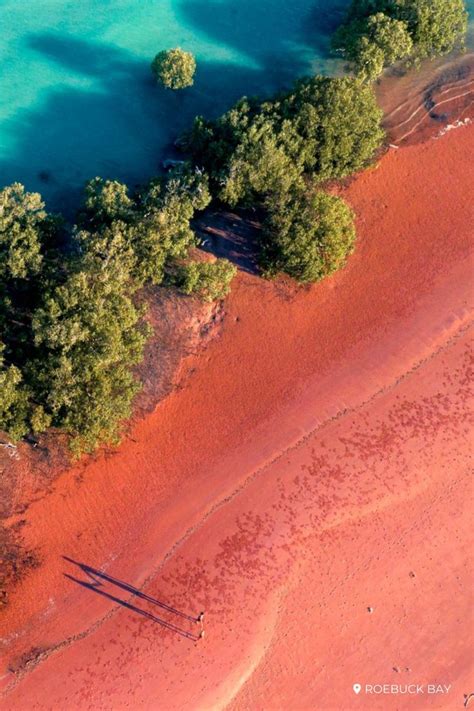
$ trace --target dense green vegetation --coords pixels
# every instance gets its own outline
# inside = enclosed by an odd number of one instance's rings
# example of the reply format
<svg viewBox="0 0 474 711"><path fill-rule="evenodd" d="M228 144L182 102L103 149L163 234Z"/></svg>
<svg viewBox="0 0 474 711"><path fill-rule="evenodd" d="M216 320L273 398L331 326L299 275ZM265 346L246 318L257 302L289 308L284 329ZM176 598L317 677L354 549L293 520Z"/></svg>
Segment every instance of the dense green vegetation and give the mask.
<svg viewBox="0 0 474 711"><path fill-rule="evenodd" d="M71 434L74 453L92 451L102 442L116 442L122 421L130 415L133 398L140 386L134 374L134 366L142 360L149 329L136 292L145 285L168 283L208 301L225 297L237 269L226 260L207 262L189 260L188 252L196 242L190 223L195 211L205 209L213 196L230 205L259 206L266 213L260 260L267 276L282 270L301 282L318 281L343 266L354 245L353 215L343 201L314 188L327 180L345 177L369 164L382 141L381 115L370 87L353 78L333 79L318 77L298 82L293 91L265 102L244 99L216 122L197 119L185 142L193 162L175 169L167 178L157 178L133 195L119 182L95 178L86 185L84 202L74 227L68 229L59 218L48 215L39 195L28 193L17 183L0 192L0 332L0 425L13 439L52 426Z"/></svg>
<svg viewBox="0 0 474 711"><path fill-rule="evenodd" d="M16 440L29 432L41 432L51 425L71 434L73 452L92 451L100 442L116 442L122 421L130 415L132 399L140 387L132 368L141 361L149 331L143 307L138 306L136 291L146 283L159 284L173 279L177 269L185 270L189 248L197 242L189 223L196 209L204 209L210 199L206 178L197 171L183 168L166 179L155 180L134 196L129 196L126 185L96 178L87 185L85 201L76 226L67 231L60 220L47 214L39 195L26 192L21 185L15 184L0 191L0 327L0 427ZM206 299L220 298L227 291L234 272L227 262L218 260L209 271L183 281L183 291L201 294Z"/></svg>
<svg viewBox="0 0 474 711"><path fill-rule="evenodd" d="M268 213L264 228L262 264L269 275L282 271L301 282L315 282L327 277L343 267L354 248L355 238L354 218L352 210L341 198L321 192L309 191L295 196L280 205L275 205Z"/></svg>
<svg viewBox="0 0 474 711"><path fill-rule="evenodd" d="M205 301L210 302L224 298L230 292L230 285L232 280L236 274L237 270L235 266L225 259L219 259L213 262L201 262L191 261L178 268L176 278L176 282L181 290L187 294L195 294Z"/></svg>
<svg viewBox="0 0 474 711"><path fill-rule="evenodd" d="M168 50L164 50L156 55L151 65L152 72L156 80L165 87L175 90L192 86L194 81L194 76L196 69L196 62L194 57L191 53L178 48Z"/></svg>
<svg viewBox="0 0 474 711"><path fill-rule="evenodd" d="M333 47L351 62L356 72L364 79L373 80L381 74L384 68L400 60L408 60L415 63L425 58L444 55L455 49L463 47L467 26L467 13L464 0L354 0L350 6L344 23L336 32L333 38Z"/></svg>
<svg viewBox="0 0 474 711"><path fill-rule="evenodd" d="M294 189L302 188L306 179L321 182L350 175L370 164L385 135L380 124L382 114L377 105L373 89L354 78L330 78L318 76L297 82L293 91L266 102L244 98L229 111L216 121L207 121L200 117L195 120L192 130L184 136L182 142L185 150L189 151L194 162L209 173L213 193L222 201L232 206L239 204L249 205L263 198L279 200Z"/></svg>
<svg viewBox="0 0 474 711"><path fill-rule="evenodd" d="M297 82L292 91L265 102L244 98L218 120L209 122L198 116L192 130L182 138L183 147L190 152L193 161L209 173L212 193L229 206L260 206L266 214L264 234L261 246L261 264L267 276L282 271L303 282L320 280L344 265L348 254L352 251L355 236L352 213L342 200L317 191L315 187L329 180L344 178L369 165L383 140L384 134L380 124L382 115L371 87L356 78L329 78L319 76Z"/></svg>

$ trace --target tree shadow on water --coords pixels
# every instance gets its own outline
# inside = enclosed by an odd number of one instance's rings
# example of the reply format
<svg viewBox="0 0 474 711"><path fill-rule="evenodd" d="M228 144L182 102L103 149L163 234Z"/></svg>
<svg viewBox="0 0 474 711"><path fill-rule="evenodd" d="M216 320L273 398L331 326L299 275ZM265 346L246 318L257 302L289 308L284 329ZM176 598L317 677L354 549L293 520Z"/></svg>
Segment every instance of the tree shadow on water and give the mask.
<svg viewBox="0 0 474 711"><path fill-rule="evenodd" d="M11 153L0 162L0 181L2 185L17 181L24 183L28 189L41 192L53 208L67 211L77 205L84 182L96 175L119 180L132 184L140 183L158 173L162 159L177 156L173 143L180 133L190 126L193 117L199 113L217 116L241 96L239 86L246 84L257 86L255 70L233 66L224 68L220 63L202 62L199 67L194 87L180 92L173 92L159 87L152 79L149 63L139 60L129 52L113 46L82 41L75 38L48 34L31 36L30 45L47 58L65 68L69 82L47 90L34 108L21 110L4 124L6 132L16 137Z"/></svg>
<svg viewBox="0 0 474 711"><path fill-rule="evenodd" d="M330 37L343 18L351 0L294 0L290 3L284 0L178 0L177 9L183 22L193 30L227 48L237 52L257 64L264 74L264 80L269 90L274 91L300 76L312 73L316 65L322 66L331 57Z"/></svg>
<svg viewBox="0 0 474 711"><path fill-rule="evenodd" d="M19 110L3 123L3 130L12 136L10 151L0 161L0 185L20 181L30 190L41 191L51 209L64 211L68 216L77 208L85 181L97 175L126 182L133 186L159 173L162 159L177 157L174 141L190 125L197 113L213 118L225 111L242 95L268 95L290 84L296 77L310 73L324 13L311 13L312 1L296 0L294 5L274 0L180 0L176 8L184 23L195 33L210 37L224 52L214 61L199 59L194 87L177 92L160 88L152 79L149 62L127 50L107 43L87 41L72 36L49 32L29 35L26 48L40 54L45 62L60 65L65 77L64 83L45 89L34 107Z"/></svg>
<svg viewBox="0 0 474 711"><path fill-rule="evenodd" d="M164 611L195 625L199 621L199 617L194 617L144 593L130 584L113 577L104 572L83 563L78 562L66 556L62 556L64 560L75 565L87 576L87 580L81 580L67 573L63 575L75 583L110 600L131 611L144 617L181 636L194 641L199 640L200 636L161 618L148 611L141 608L127 600L118 597L119 591L123 591L140 600L151 603ZM108 589L100 589L108 586Z"/></svg>

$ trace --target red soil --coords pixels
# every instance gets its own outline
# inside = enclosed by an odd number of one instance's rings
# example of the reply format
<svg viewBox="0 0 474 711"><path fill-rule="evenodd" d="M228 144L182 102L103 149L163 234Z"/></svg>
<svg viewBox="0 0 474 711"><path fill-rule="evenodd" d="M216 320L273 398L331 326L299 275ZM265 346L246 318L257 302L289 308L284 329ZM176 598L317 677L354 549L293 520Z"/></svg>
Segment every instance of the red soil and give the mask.
<svg viewBox="0 0 474 711"><path fill-rule="evenodd" d="M347 268L326 283L304 290L241 273L229 300L222 335L191 363L184 388L168 397L151 416L137 425L118 452L64 473L48 496L29 507L25 538L29 547L39 546L44 563L21 583L3 618L3 677L7 709L209 708L213 707L317 709L458 707L468 692L468 584L469 494L466 477L470 449L467 426L467 329L470 321L473 165L469 151L474 131L465 126L438 140L388 153L377 169L359 176L344 193L358 214L359 245ZM91 583L84 571L63 559L63 555L107 572L188 615L206 609L206 637L197 644L63 575ZM355 697L352 683L451 683L448 695ZM197 625L103 580L98 589L193 633Z"/></svg>

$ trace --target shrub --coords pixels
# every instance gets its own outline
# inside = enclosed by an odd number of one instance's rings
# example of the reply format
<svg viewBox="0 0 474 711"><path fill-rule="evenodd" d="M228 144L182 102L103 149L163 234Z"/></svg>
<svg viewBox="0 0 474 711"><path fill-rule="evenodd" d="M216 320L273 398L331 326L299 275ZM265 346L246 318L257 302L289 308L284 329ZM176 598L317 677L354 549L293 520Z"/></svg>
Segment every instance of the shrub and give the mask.
<svg viewBox="0 0 474 711"><path fill-rule="evenodd" d="M33 433L42 433L50 427L52 420L52 416L48 413L45 410L42 405L35 405L32 409L31 415L30 417L31 429Z"/></svg>
<svg viewBox="0 0 474 711"><path fill-rule="evenodd" d="M316 282L332 274L343 267L354 248L355 237L354 218L353 212L341 198L320 192L294 194L288 202L270 210L264 226L264 235L262 255L262 263L268 276L282 271L300 282Z"/></svg>
<svg viewBox="0 0 474 711"><path fill-rule="evenodd" d="M373 80L381 75L386 65L386 60L383 50L377 44L370 41L367 36L363 35L357 41L354 48L354 65L359 76L364 79L369 80Z"/></svg>
<svg viewBox="0 0 474 711"><path fill-rule="evenodd" d="M382 72L384 68L403 58L409 57L413 50L413 42L408 30L407 24L401 20L393 19L379 11L362 21L356 20L333 38L333 45L341 50L344 56L352 62L357 72L362 78L372 80L378 77Z"/></svg>
<svg viewBox="0 0 474 711"><path fill-rule="evenodd" d="M0 280L23 279L38 272L42 263L41 246L41 230L46 217L43 203L39 194L25 192L24 186L17 182L0 190Z"/></svg>
<svg viewBox="0 0 474 711"><path fill-rule="evenodd" d="M5 431L13 440L17 440L26 434L29 428L28 424L28 420L30 412L29 397L28 391L24 385L21 371L14 365L6 365L4 359L4 345L0 342L0 430Z"/></svg>
<svg viewBox="0 0 474 711"><path fill-rule="evenodd" d="M313 180L319 182L347 177L368 166L382 143L385 135L381 126L382 112L378 106L373 88L363 84L358 80L350 77L336 78L317 77L298 82L296 90L287 97L281 106L282 118L291 120L301 140L302 157L305 174Z"/></svg>
<svg viewBox="0 0 474 711"><path fill-rule="evenodd" d="M236 274L237 270L235 266L225 259L218 259L213 262L190 262L180 267L177 278L177 285L182 292L188 294L194 294L200 297L203 301L210 302L222 299L229 293L231 282Z"/></svg>
<svg viewBox="0 0 474 711"><path fill-rule="evenodd" d="M137 260L134 277L139 284L149 283L158 284L164 279L167 265L177 259L185 258L190 247L196 244L196 239L190 223L196 211L204 209L210 201L207 176L187 166L182 166L169 175L167 179L153 180L140 197L138 204L138 217L134 229L133 245Z"/></svg>
<svg viewBox="0 0 474 711"><path fill-rule="evenodd" d="M442 56L454 50L463 48L467 29L468 16L464 0L400 0L397 15L406 22L414 44L416 57L421 59L427 57Z"/></svg>
<svg viewBox="0 0 474 711"><path fill-rule="evenodd" d="M187 164L176 169L165 178L154 179L131 199L128 195L127 186L114 181L105 181L97 178L87 184L85 208L81 213L80 229L75 236L81 250L109 256L118 251L122 264L129 272L128 277L133 279L138 287L146 283L160 284L164 278L166 266L171 260L185 257L189 248L197 242L190 223L195 211L204 209L210 201L207 177L199 171L193 169Z"/></svg>
<svg viewBox="0 0 474 711"><path fill-rule="evenodd" d="M134 305L125 286L115 279L114 269L109 264L105 270L100 266L86 261L78 272L72 274L65 283L51 290L33 317L34 342L39 356L28 368L34 376L36 391L55 425L71 434L73 451L77 454L94 450L101 442L116 442L122 420L129 416L133 397L140 387L131 368L140 362L148 330L140 321L142 314Z"/></svg>
<svg viewBox="0 0 474 711"><path fill-rule="evenodd" d="M87 182L85 189L84 207L79 216L80 221L84 224L100 227L110 224L113 220L126 220L130 217L133 206L133 202L128 195L128 190L127 186L117 181L109 180L105 180L99 177L97 177Z"/></svg>
<svg viewBox="0 0 474 711"><path fill-rule="evenodd" d="M165 50L156 55L151 65L151 69L155 79L165 87L175 90L185 88L193 85L196 63L194 56L190 53L176 47L175 49Z"/></svg>
<svg viewBox="0 0 474 711"><path fill-rule="evenodd" d="M226 174L221 177L221 184L220 199L233 207L239 203L246 205L253 205L263 196L274 196L275 200L280 198L298 185L302 186L302 176L303 166L293 159L285 144L285 136L276 132L271 121L263 117L258 117L249 128L229 158L226 170ZM289 124L285 129L291 131Z"/></svg>
<svg viewBox="0 0 474 711"><path fill-rule="evenodd" d="M410 54L413 48L413 43L407 27L406 23L400 20L393 19L382 13L376 13L368 18L366 24L366 34L369 41L379 47L383 52L385 64L389 65Z"/></svg>

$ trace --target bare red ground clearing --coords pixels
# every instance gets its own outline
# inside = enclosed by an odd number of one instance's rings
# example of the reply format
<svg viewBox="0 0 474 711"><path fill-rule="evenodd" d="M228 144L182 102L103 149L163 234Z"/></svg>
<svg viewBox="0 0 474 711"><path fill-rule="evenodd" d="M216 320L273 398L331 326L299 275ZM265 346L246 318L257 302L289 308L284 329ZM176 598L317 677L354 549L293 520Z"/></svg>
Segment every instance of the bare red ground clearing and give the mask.
<svg viewBox="0 0 474 711"><path fill-rule="evenodd" d="M468 663L466 590L471 570L467 561L468 517L466 476L469 452L466 416L466 329L470 323L473 166L470 153L474 129L465 126L435 141L389 153L377 169L358 177L344 193L358 214L358 247L346 270L325 284L303 290L241 274L229 302L222 335L192 362L184 389L165 400L153 415L137 425L117 453L62 475L51 493L27 511L26 543L40 547L44 564L27 577L14 596L3 620L3 669L7 708L208 708L212 707L318 709L454 707L466 692ZM176 609L193 615L206 608L206 638L196 644L64 576L88 578L63 555L124 580ZM432 680L454 685L448 697L374 698L352 695L352 683L428 683ZM190 622L136 597L132 603L172 624ZM21 678L8 671L58 647L62 647ZM129 601L124 591L107 582L100 591Z"/></svg>

